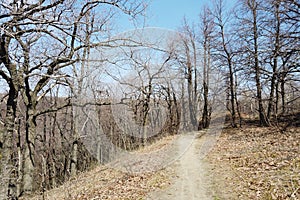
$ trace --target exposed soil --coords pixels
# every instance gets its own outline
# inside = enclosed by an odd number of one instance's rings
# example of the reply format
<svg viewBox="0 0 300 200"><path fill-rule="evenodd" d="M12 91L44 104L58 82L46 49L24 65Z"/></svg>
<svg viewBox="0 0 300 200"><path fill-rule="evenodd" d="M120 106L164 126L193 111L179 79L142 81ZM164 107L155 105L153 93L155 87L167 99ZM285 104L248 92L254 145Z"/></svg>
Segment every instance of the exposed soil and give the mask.
<svg viewBox="0 0 300 200"><path fill-rule="evenodd" d="M170 182L170 186L162 190L157 191L149 195L147 199L160 200L172 199L177 200L182 200L186 199L191 200L204 200L213 199L212 183L209 177L208 170L209 167L203 156L201 153L201 146L205 145L205 141L208 136L206 135L202 135L198 137L191 135L185 135L181 142L183 141L190 144L189 148L188 148L178 160L167 168L173 168L175 176L173 178ZM198 132L193 134L199 134Z"/></svg>

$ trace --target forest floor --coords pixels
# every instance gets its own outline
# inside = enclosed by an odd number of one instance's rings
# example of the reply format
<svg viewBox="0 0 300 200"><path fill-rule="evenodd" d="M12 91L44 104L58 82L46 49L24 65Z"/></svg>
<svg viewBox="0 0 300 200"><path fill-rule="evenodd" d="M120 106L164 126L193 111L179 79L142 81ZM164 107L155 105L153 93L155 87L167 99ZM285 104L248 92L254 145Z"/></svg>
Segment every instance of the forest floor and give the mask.
<svg viewBox="0 0 300 200"><path fill-rule="evenodd" d="M263 128L255 127L246 127L238 129L225 129L219 138L217 143L209 154L209 161L211 168L209 173L214 175L214 183L226 182L224 187L215 186L215 192L219 195L221 199L285 199L300 200L300 127L291 127L284 131L279 131L278 127L273 127Z"/></svg>
<svg viewBox="0 0 300 200"><path fill-rule="evenodd" d="M211 149L207 143L212 136L203 132L197 132L179 136L169 136L139 151L141 152L158 151L157 157L163 154L159 151L172 143L176 146L181 146L182 153L161 169L142 173L131 173L106 166L99 166L88 172L81 174L59 187L45 192L44 194L35 196L31 199L114 199L180 199L184 200L201 199L294 199L300 199L300 127L291 127L283 132L274 126L266 128L246 126L238 129L225 128L218 137L213 136L216 140Z"/></svg>

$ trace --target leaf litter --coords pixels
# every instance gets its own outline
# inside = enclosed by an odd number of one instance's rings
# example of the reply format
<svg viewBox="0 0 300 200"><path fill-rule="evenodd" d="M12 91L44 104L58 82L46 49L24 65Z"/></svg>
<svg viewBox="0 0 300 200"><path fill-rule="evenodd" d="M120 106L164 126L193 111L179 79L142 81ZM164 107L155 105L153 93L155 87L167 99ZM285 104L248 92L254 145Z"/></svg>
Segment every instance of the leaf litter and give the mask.
<svg viewBox="0 0 300 200"><path fill-rule="evenodd" d="M222 188L223 191L218 191L219 195L232 199L291 199L295 200L300 198L300 128L296 127L290 128L283 133L274 127L265 128L259 127L248 127L239 129L225 129L219 139L217 144L209 155L209 160L212 166L212 173L216 182L224 181L225 183Z"/></svg>
<svg viewBox="0 0 300 200"><path fill-rule="evenodd" d="M261 127L246 127L238 129L224 129L213 149L205 158L209 165L207 174L212 183L210 187L215 194L213 194L215 199L266 199L270 200L277 199L287 199L296 200L300 199L300 127L295 127L289 128L283 133L274 127L263 128ZM53 199L66 200L81 199L85 200L96 199L128 200L145 199L148 194L158 189L164 190L171 184L170 180L176 176L171 166L154 172L136 174L128 173L104 166L97 166L93 170L81 174L59 187L33 197L30 199ZM140 151L145 152L160 149L176 137L174 136L163 139Z"/></svg>

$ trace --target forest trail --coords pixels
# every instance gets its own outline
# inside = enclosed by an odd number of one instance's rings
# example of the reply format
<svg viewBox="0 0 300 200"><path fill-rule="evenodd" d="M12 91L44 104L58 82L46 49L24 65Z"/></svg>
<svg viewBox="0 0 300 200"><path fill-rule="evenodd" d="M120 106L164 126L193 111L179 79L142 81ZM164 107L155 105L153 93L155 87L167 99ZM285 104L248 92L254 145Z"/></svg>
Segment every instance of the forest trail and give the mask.
<svg viewBox="0 0 300 200"><path fill-rule="evenodd" d="M103 165L98 166L91 170L80 174L58 187L30 197L26 196L19 199L29 200L38 200L42 199L53 200L88 200L92 199L129 200L141 199L156 200L174 200L239 199L300 199L299 179L300 165L299 147L300 141L300 127L292 127L283 134L275 128L268 128L246 127L242 129L225 129L220 136L217 129L210 129L206 132L185 133L164 138L138 151L130 162L125 162L126 158L120 161L120 166L130 167L134 164L136 170L144 170L137 174ZM145 169L153 169L149 172L145 172ZM136 166L137 162L141 166Z"/></svg>
<svg viewBox="0 0 300 200"><path fill-rule="evenodd" d="M215 199L213 195L214 193L212 189L213 184L211 180L212 174L210 174L210 166L204 157L215 143L217 136L211 133L216 132L213 128L212 131L202 132L192 132L164 138L144 149L138 150L136 154L130 154L106 165L96 167L90 171L80 174L64 184L51 190L47 191L41 195L35 195L31 197L24 197L20 199L26 199L37 200L42 199L53 200L60 199L69 200L108 199L115 200L126 199L171 200L200 200ZM130 173L132 172L141 172L139 173Z"/></svg>
<svg viewBox="0 0 300 200"><path fill-rule="evenodd" d="M213 199L213 192L210 186L212 184L209 178L208 169L208 165L203 158L205 150L206 144L209 136L203 132L198 132L185 135L178 141L178 148L183 148L189 145L187 149L181 149L185 152L169 167L175 169L175 176L172 178L171 183L168 187L154 192L149 195L147 199L150 200L164 200L168 199L181 200L206 200Z"/></svg>

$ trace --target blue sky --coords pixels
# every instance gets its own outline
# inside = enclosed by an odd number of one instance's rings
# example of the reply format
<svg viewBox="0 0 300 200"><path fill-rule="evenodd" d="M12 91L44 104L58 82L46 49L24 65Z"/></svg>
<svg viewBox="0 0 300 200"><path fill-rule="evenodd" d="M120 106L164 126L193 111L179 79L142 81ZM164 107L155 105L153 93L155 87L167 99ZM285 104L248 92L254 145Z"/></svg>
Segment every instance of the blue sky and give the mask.
<svg viewBox="0 0 300 200"><path fill-rule="evenodd" d="M178 30L183 23L183 19L185 16L189 23L196 23L199 19L199 15L204 5L208 5L212 7L213 0L149 0L149 6L146 12L147 17L145 26L150 27L157 27L170 29L174 30ZM121 30L124 31L130 30L136 28L128 22L127 16L126 19L122 18L118 19L120 24ZM224 4L228 8L232 7L236 2L236 0L223 0ZM142 28L142 24L138 24L138 28Z"/></svg>
<svg viewBox="0 0 300 200"><path fill-rule="evenodd" d="M181 25L182 25L184 15L189 21L194 21L195 23L198 19L199 14L203 5L207 2L209 2L210 1L200 0L152 0L150 4L149 9L147 14L149 15L148 24L146 25L152 26L171 29L176 29Z"/></svg>
<svg viewBox="0 0 300 200"><path fill-rule="evenodd" d="M184 16L188 19L189 22L195 22L198 20L199 14L202 8L207 2L212 2L209 0L149 0L149 6L146 12L147 18L146 16L145 26L150 27L157 27L170 29L174 30L178 30L178 29L182 24ZM123 18L119 18L117 24L118 23L121 30L124 31L130 30L136 28L128 22L128 17ZM142 28L142 23L138 24L138 28Z"/></svg>

